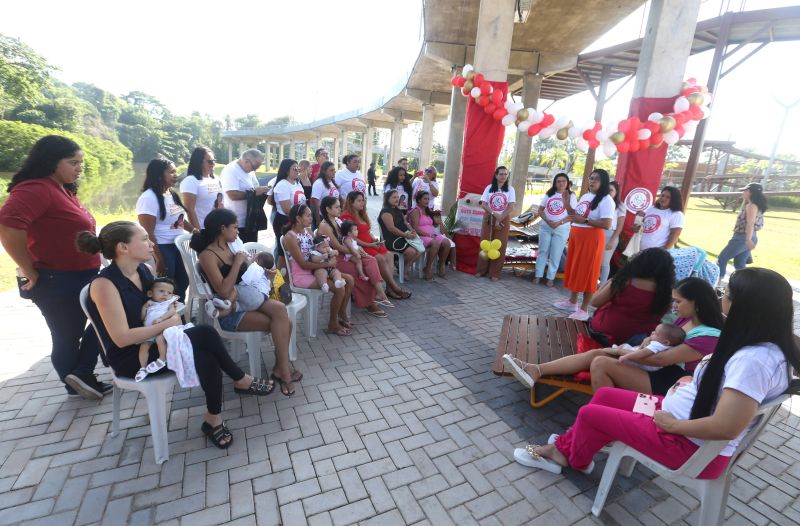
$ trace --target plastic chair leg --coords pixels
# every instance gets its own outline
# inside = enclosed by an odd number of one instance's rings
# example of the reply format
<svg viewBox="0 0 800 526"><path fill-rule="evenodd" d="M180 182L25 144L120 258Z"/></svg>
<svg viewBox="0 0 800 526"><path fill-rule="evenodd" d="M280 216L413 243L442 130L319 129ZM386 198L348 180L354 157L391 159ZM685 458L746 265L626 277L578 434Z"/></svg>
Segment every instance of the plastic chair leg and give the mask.
<svg viewBox="0 0 800 526"><path fill-rule="evenodd" d="M119 435L120 429L120 409L121 393L121 389L114 384L112 392L112 403L113 407L112 414L112 426L111 437L115 437Z"/></svg>
<svg viewBox="0 0 800 526"><path fill-rule="evenodd" d="M319 302L315 300L311 300L310 297L307 308L307 326L308 328L307 333L310 338L313 338L317 336L317 321L318 315L320 308Z"/></svg>
<svg viewBox="0 0 800 526"><path fill-rule="evenodd" d="M620 463L619 472L623 477L629 478L632 474L637 463L635 459L631 457L624 457Z"/></svg>
<svg viewBox="0 0 800 526"><path fill-rule="evenodd" d="M296 316L290 316L292 327L290 337L288 355L290 361L295 361L297 358L297 321Z"/></svg>
<svg viewBox="0 0 800 526"><path fill-rule="evenodd" d="M723 523L730 483L730 473L714 480L703 481L704 487L701 493L701 506L698 519L698 525L721 526Z"/></svg>
<svg viewBox="0 0 800 526"><path fill-rule="evenodd" d="M403 284L405 279L404 277L405 275L405 263L404 258L402 253L398 254L398 263L399 279L399 283Z"/></svg>
<svg viewBox="0 0 800 526"><path fill-rule="evenodd" d="M148 406L148 410L156 464L161 464L169 459L167 423L166 404L165 394L159 391L152 392L146 398Z"/></svg>
<svg viewBox="0 0 800 526"><path fill-rule="evenodd" d="M622 452L617 444L611 448L597 491L595 499L591 510L592 514L599 517L601 513L620 465L622 458Z"/></svg>
<svg viewBox="0 0 800 526"><path fill-rule="evenodd" d="M261 377L261 348L259 334L254 332L248 332L246 338L246 352L248 353L248 357L251 376L257 378Z"/></svg>

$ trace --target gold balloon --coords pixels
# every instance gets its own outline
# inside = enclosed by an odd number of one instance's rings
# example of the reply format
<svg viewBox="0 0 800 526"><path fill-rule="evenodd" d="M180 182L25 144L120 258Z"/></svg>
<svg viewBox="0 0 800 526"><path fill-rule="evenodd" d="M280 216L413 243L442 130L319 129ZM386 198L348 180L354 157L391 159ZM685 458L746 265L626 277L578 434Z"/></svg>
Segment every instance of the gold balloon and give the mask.
<svg viewBox="0 0 800 526"><path fill-rule="evenodd" d="M488 260L488 255L486 251L481 250L479 253L479 257L480 259L485 261Z"/></svg>
<svg viewBox="0 0 800 526"><path fill-rule="evenodd" d="M669 116L664 116L659 120L660 130L662 134L673 130L676 126L676 122L674 118Z"/></svg>
<svg viewBox="0 0 800 526"><path fill-rule="evenodd" d="M523 108L524 109L520 109L517 113L517 119L520 121L525 121L529 118L529 113L527 109Z"/></svg>
<svg viewBox="0 0 800 526"><path fill-rule="evenodd" d="M475 75L475 74L474 70L470 70L465 76L465 77L467 80L471 80Z"/></svg>
<svg viewBox="0 0 800 526"><path fill-rule="evenodd" d="M463 87L464 90L468 92L471 91L474 86L473 82L472 81L468 79L465 83Z"/></svg>
<svg viewBox="0 0 800 526"><path fill-rule="evenodd" d="M559 129L556 133L556 136L558 140L565 140L569 137L568 133L568 129L567 127Z"/></svg>
<svg viewBox="0 0 800 526"><path fill-rule="evenodd" d="M696 106L700 106L703 104L704 100L704 96L702 93L696 92L687 96L687 98L690 104Z"/></svg>
<svg viewBox="0 0 800 526"><path fill-rule="evenodd" d="M619 131L610 135L609 138L615 145L624 142L626 137L624 132L619 132Z"/></svg>

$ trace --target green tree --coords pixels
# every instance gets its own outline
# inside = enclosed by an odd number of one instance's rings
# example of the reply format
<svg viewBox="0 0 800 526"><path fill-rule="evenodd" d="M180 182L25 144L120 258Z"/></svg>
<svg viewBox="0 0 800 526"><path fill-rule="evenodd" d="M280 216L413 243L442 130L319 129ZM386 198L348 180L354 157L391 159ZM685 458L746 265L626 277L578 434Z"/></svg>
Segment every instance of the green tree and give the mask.
<svg viewBox="0 0 800 526"><path fill-rule="evenodd" d="M41 90L48 84L55 68L28 46L19 40L0 34L0 118L5 118L7 112L25 101L32 106L42 100Z"/></svg>

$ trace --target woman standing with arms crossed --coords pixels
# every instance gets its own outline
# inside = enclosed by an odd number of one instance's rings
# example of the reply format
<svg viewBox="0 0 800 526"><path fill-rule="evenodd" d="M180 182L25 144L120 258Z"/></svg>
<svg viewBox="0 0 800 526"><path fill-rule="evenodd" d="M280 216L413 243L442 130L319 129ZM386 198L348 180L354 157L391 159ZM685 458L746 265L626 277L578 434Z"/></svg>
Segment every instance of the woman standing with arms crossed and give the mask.
<svg viewBox="0 0 800 526"><path fill-rule="evenodd" d="M327 196L339 198L340 194L338 188L333 180L336 172L334 164L329 161L324 161L320 167L319 171L319 175L312 186L310 202L314 218L314 226L318 228L321 224L321 215L320 202Z"/></svg>
<svg viewBox="0 0 800 526"><path fill-rule="evenodd" d="M542 218L543 223L540 227L539 236L539 243L534 282L541 282L544 276L545 265L547 267L547 287L553 287L556 274L569 236L570 226L569 214L566 207L565 202L569 203L571 210L577 206L577 198L571 190L571 182L565 173L559 173L554 177L552 186L546 193L541 202L537 215Z"/></svg>
<svg viewBox="0 0 800 526"><path fill-rule="evenodd" d="M216 207L218 195L222 193L221 181L214 176L214 167L216 163L213 152L209 149L204 147L196 147L192 153L187 170L187 174L180 185L181 198L191 224L197 228L201 228L208 213Z"/></svg>
<svg viewBox="0 0 800 526"><path fill-rule="evenodd" d="M489 261L479 258L476 273L476 278L488 274L492 281L499 281L504 260L510 226L509 218L515 201L515 189L508 184L508 169L504 166L499 166L495 170L491 184L485 188L480 201L480 206L485 210L481 232L480 240L491 240L496 239L501 240L500 257L494 260Z"/></svg>
<svg viewBox="0 0 800 526"><path fill-rule="evenodd" d="M618 181L610 181L609 194L615 202L615 211L612 217L610 228L605 231L605 243L600 274L600 285L606 282L610 273L610 265L613 254L619 242L620 235L624 227L626 212L625 205L621 202L620 187Z"/></svg>
<svg viewBox="0 0 800 526"><path fill-rule="evenodd" d="M719 253L718 264L720 271L720 279L726 275L728 261L732 258L734 262L734 269L739 270L745 268L747 262L758 241L756 232L763 228L764 220L763 215L767 208L767 199L764 195L762 185L758 183L750 183L741 189L743 200L742 207L736 221L733 232L733 236L723 250Z"/></svg>
<svg viewBox="0 0 800 526"><path fill-rule="evenodd" d="M284 159L280 164L271 196L276 211L272 224L276 241L277 269L285 268L285 262L283 250L278 241L283 234L283 229L287 222L290 209L295 205L305 203L306 199L305 192L299 180L299 167L296 161L292 159Z"/></svg>
<svg viewBox="0 0 800 526"><path fill-rule="evenodd" d="M78 144L64 137L52 135L39 139L31 149L19 172L14 175L8 187L9 197L0 211L0 241L19 268L25 282L21 287L20 294L31 299L41 311L51 333L52 343L51 359L54 367L69 394L79 394L86 399L99 399L111 389L111 385L99 382L93 374L100 348L91 330L85 334L86 318L79 304L79 292L97 274L100 264L99 256L81 253L74 247L78 232L96 229L94 218L77 199L77 182L82 172L84 154Z"/></svg>
<svg viewBox="0 0 800 526"><path fill-rule="evenodd" d="M570 299L554 303L554 307L573 312L568 318L586 321L589 317L587 310L598 285L597 280L599 274L605 242L604 231L610 227L615 208L613 199L609 195L609 173L602 169L595 169L589 177L589 191L581 196L577 206L573 210L569 203L565 203L572 222L566 263L564 287L571 291ZM583 301L579 307L577 303L579 293L583 293Z"/></svg>

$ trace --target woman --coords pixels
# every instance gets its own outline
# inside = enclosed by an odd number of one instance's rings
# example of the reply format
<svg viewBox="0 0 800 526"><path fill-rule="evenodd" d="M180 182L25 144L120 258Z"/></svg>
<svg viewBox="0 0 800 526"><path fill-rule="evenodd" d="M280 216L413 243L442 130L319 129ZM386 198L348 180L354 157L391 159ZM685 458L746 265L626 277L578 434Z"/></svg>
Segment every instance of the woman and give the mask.
<svg viewBox="0 0 800 526"><path fill-rule="evenodd" d="M314 270L322 268L336 268L338 258L333 258L324 263L315 263L308 260L308 256L313 247L313 237L309 229L311 225L312 217L310 208L304 204L293 205L290 210L288 220L284 230L284 243L287 252L288 270L291 274L294 285L301 288L320 288L313 274ZM328 278L329 289L333 296L330 305L330 315L327 333L342 336L351 336L351 324L347 317L347 305L353 289L353 279L351 275L342 273L342 278L347 284L341 288L336 288L332 279Z"/></svg>
<svg viewBox="0 0 800 526"><path fill-rule="evenodd" d="M570 290L570 299L554 303L555 308L571 311L569 318L579 320L586 320L590 317L587 311L593 295L597 288L597 280L600 270L605 238L604 231L611 227L611 219L615 213L614 202L609 195L609 173L603 169L595 169L589 177L589 192L582 195L574 209L569 203L565 202L572 224L569 236L568 252L566 261L564 287ZM579 293L583 293L582 303L578 307L577 302Z"/></svg>
<svg viewBox="0 0 800 526"><path fill-rule="evenodd" d="M154 159L147 165L145 181L135 207L138 220L155 244L156 275L171 277L176 283L176 294L183 300L189 281L177 247L173 242L185 230L189 232L195 231L195 227L187 217L187 213L179 196L172 190L177 180L177 171L173 162L163 159Z"/></svg>
<svg viewBox="0 0 800 526"><path fill-rule="evenodd" d="M366 309L369 314L378 317L386 317L385 313L380 307L394 307L384 291L384 284L377 261L373 256L362 257L362 265L368 280L354 280L353 296L357 307ZM357 275L357 269L354 263L344 257L351 251L341 240L343 236L340 227L341 204L338 196L327 196L322 198L321 207L322 218L316 234L327 236L331 247L340 253L336 267L343 273L352 276ZM349 329L351 325L349 319L343 318L341 322Z"/></svg>
<svg viewBox="0 0 800 526"><path fill-rule="evenodd" d="M292 159L284 159L280 164L272 191L271 198L274 204L275 214L272 223L276 241L283 235L284 227L287 223L290 209L297 204L305 203L306 199L305 192L299 180L299 168L297 162ZM277 266L280 270L285 267L284 252L279 242L276 247Z"/></svg>
<svg viewBox="0 0 800 526"><path fill-rule="evenodd" d="M600 272L600 285L606 282L610 273L610 265L613 254L618 244L620 235L624 227L626 212L624 205L620 199L620 187L618 181L610 181L609 194L614 201L616 207L615 212L612 216L611 225L605 232L605 243Z"/></svg>
<svg viewBox="0 0 800 526"><path fill-rule="evenodd" d="M671 186L665 186L654 204L645 211L639 213L645 217L642 225L635 225L632 231L637 232L643 229L643 234L640 247L641 250L654 247L672 249L678 240L684 224L683 204L680 190Z"/></svg>
<svg viewBox="0 0 800 526"><path fill-rule="evenodd" d="M393 190L398 192L399 198L399 209L405 211L409 208L411 202L412 190L410 183L408 180L407 169L399 165L392 168L387 175L385 184L383 189L384 194Z"/></svg>
<svg viewBox="0 0 800 526"><path fill-rule="evenodd" d="M367 214L365 197L362 192L354 191L348 194L344 204L344 213L340 216L341 220L350 220L356 223L358 227L358 242L365 252L376 259L381 275L387 285L387 295L393 299L405 299L410 297L411 293L400 288L394 279L394 258L381 241L375 239L370 232L371 223Z"/></svg>
<svg viewBox="0 0 800 526"><path fill-rule="evenodd" d="M492 240L497 239L501 241L500 256L494 260L486 260L479 257L476 273L476 278L488 274L492 281L498 281L502 270L510 225L509 218L515 202L515 189L508 184L508 169L504 166L500 166L495 169L492 181L484 190L479 204L485 210L481 232L481 240Z"/></svg>
<svg viewBox="0 0 800 526"><path fill-rule="evenodd" d="M52 343L51 359L54 368L70 395L79 394L85 398L99 399L111 389L111 385L97 381L94 371L99 350L95 336L91 331L83 338L86 319L78 300L79 292L98 272L100 261L98 255L87 255L76 250L74 242L78 232L96 229L95 220L77 199L77 182L82 173L84 154L79 145L65 137L50 135L39 139L32 147L20 170L13 177L8 186L9 195L0 212L0 242L18 267L24 281L20 288L20 295L33 301L41 312L51 333Z"/></svg>
<svg viewBox="0 0 800 526"><path fill-rule="evenodd" d="M288 356L289 343L291 332L291 322L285 305L279 301L267 298L253 287L240 286L241 278L247 268L249 257L246 251L231 252L231 244L238 238L238 226L236 213L227 209L217 209L207 214L203 231L192 236L190 247L197 252L200 267L209 285L215 294L236 304L236 310L225 316L219 317L220 326L226 331L262 331L271 333L275 351L275 366L271 375L272 379L280 384L282 394L289 397L294 393L293 382L299 381L303 375L290 367Z"/></svg>
<svg viewBox="0 0 800 526"><path fill-rule="evenodd" d="M434 166L429 166L424 171L421 176L415 179L412 188L412 196L415 201L417 193L424 191L430 193L430 208L433 209L435 199L439 194L439 188L436 179L437 172Z"/></svg>
<svg viewBox="0 0 800 526"><path fill-rule="evenodd" d="M336 172L335 165L331 162L325 160L320 167L319 174L312 187L310 201L316 227L321 225L320 203L325 197L329 196L339 198L340 194L338 188L333 180Z"/></svg>
<svg viewBox="0 0 800 526"><path fill-rule="evenodd" d="M299 170L298 179L303 189L307 201L311 198L312 183L309 177L310 173L310 162L304 159L298 162L298 168Z"/></svg>
<svg viewBox="0 0 800 526"><path fill-rule="evenodd" d="M577 199L571 188L571 182L565 173L558 173L554 178L551 188L547 191L540 204L537 214L542 220L539 232L539 243L534 282L539 283L543 280L545 267L547 265L547 286L552 288L569 235L570 229L570 221L565 202L568 202L573 210L577 205Z"/></svg>
<svg viewBox="0 0 800 526"><path fill-rule="evenodd" d="M101 253L112 262L91 282L88 307L107 350L109 364L117 376L133 378L140 366L138 355L140 343L162 333L165 329L183 324L177 314L162 322L145 327L141 318L142 307L148 300L146 293L154 277L145 263L153 256L154 246L144 228L132 222L116 221L104 226L98 237L88 231L79 235L77 242L80 249L91 254ZM236 393L247 395L266 395L272 392L274 385L245 374L229 356L220 337L212 327L196 326L183 331L191 342L196 373L206 397L207 410L201 430L219 449L227 449L233 442L233 436L222 420L222 370L233 379ZM150 348L149 360L155 360L159 354L154 343ZM168 370L164 368L153 374L160 374Z"/></svg>
<svg viewBox="0 0 800 526"><path fill-rule="evenodd" d="M204 224L205 216L217 206L217 197L223 193L220 180L215 177L214 172L216 161L213 153L210 149L203 147L196 147L191 155L186 175L180 185L181 197L190 223L199 227Z"/></svg>
<svg viewBox="0 0 800 526"><path fill-rule="evenodd" d="M743 435L751 426L759 405L772 400L784 393L798 393L798 380L791 381L791 367L800 368L800 355L792 331L793 322L792 287L782 276L768 269L748 268L734 273L722 299L722 309L727 316L716 350L711 357L695 370L691 382L674 386L663 398L659 395L654 416L632 412L638 392L608 388L596 392L590 403L579 410L575 423L551 445L516 450L514 455L519 463L557 473L566 465L578 470L587 470L595 454L604 446L614 441L621 441L671 469L676 469L685 463L707 439L731 441L697 478L714 480L723 473Z"/></svg>
<svg viewBox="0 0 800 526"><path fill-rule="evenodd" d="M430 206L431 196L427 191L421 190L415 194L415 206L408 214L408 222L422 241L427 253L426 264L424 270L425 279L429 281L433 280L432 264L438 255L438 276L444 278L446 274L446 265L451 247L450 240L444 235L434 232L433 217Z"/></svg>
<svg viewBox="0 0 800 526"><path fill-rule="evenodd" d="M409 280L413 264L423 253L409 244L407 240L417 238L417 234L410 226L403 211L399 208L400 196L398 190L388 190L384 195L383 207L379 213L378 220L382 236L387 247L393 252L400 254L404 261L404 279Z"/></svg>
<svg viewBox="0 0 800 526"><path fill-rule="evenodd" d="M739 270L745 268L747 262L758 241L756 232L763 228L764 220L763 214L767 211L767 199L763 192L763 186L758 183L749 183L742 190L742 207L736 221L733 232L733 236L725 247L720 253L718 259L718 265L720 269L720 279L726 275L727 265L730 259L734 259L734 269Z"/></svg>

